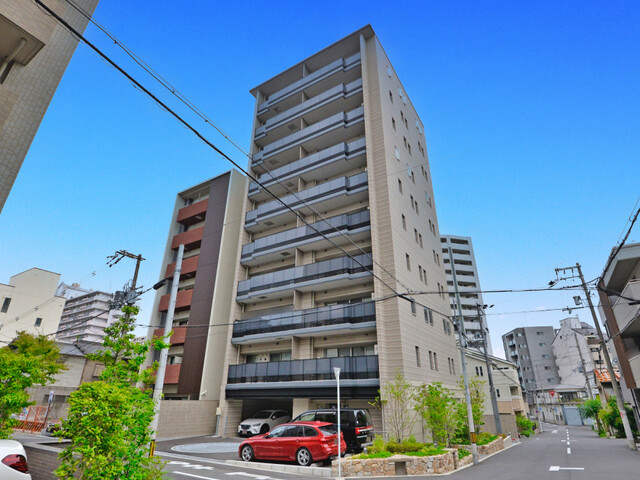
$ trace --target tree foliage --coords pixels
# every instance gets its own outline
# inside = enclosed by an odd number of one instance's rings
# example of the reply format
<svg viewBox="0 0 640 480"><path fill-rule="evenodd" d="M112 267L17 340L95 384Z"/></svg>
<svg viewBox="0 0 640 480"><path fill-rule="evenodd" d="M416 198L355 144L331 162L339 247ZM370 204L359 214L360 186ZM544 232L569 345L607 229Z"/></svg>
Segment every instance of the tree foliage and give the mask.
<svg viewBox="0 0 640 480"><path fill-rule="evenodd" d="M413 393L414 387L400 372L397 372L393 382L388 383L379 390L379 394L371 405L381 410L388 422L391 438L400 441L404 440L407 434L411 433L412 428L415 424L417 419L414 413L414 397Z"/></svg>
<svg viewBox="0 0 640 480"><path fill-rule="evenodd" d="M18 332L18 336L7 346L0 349L0 439L9 438L16 423L12 416L34 402L29 402L29 395L26 390L35 385L45 385L53 382L55 375L66 368L61 362L59 349L53 340L43 335L34 335L24 332Z"/></svg>
<svg viewBox="0 0 640 480"><path fill-rule="evenodd" d="M616 397L612 395L608 399L607 406L600 409L597 415L600 420L607 426L611 428L615 431L617 437L624 438L625 434L619 409L618 409ZM636 434L638 429L633 412L629 407L625 405L626 414L629 421L632 432Z"/></svg>
<svg viewBox="0 0 640 480"><path fill-rule="evenodd" d="M469 378L469 387L475 433L480 433L482 424L484 426L484 408L486 395L484 389L486 382L477 376ZM460 421L458 430L455 435L460 438L469 438L469 424L468 420L467 407L465 402L458 402L457 409L457 413ZM460 394L464 399L464 380L461 378L458 383Z"/></svg>
<svg viewBox="0 0 640 480"><path fill-rule="evenodd" d="M136 342L133 332L138 307L124 306L123 316L106 329L103 349L86 357L102 363L106 366L98 381L84 384L69 397L70 412L56 435L71 439L71 443L59 456L62 465L54 472L61 479L79 478L83 480L142 480L162 478L162 464L156 458L149 458L149 445L151 438L150 425L154 415L154 403L150 388L136 388L136 383L150 384L153 379L152 370L140 371L151 345L158 349L166 345L161 341Z"/></svg>
<svg viewBox="0 0 640 480"><path fill-rule="evenodd" d="M455 433L459 428L460 420L457 412L459 403L451 391L445 387L438 381L428 385L423 385L418 388L414 396L415 402L415 409L422 417L428 430L429 430L433 441L440 445L450 445Z"/></svg>

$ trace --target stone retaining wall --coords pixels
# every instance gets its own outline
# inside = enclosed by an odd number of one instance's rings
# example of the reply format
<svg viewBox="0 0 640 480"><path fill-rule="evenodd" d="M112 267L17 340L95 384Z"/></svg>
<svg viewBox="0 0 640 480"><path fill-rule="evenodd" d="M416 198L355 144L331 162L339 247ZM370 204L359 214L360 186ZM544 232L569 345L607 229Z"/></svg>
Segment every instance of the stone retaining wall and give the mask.
<svg viewBox="0 0 640 480"><path fill-rule="evenodd" d="M504 449L504 441L502 437L498 437L497 439L485 445L478 446L478 454L492 454Z"/></svg>
<svg viewBox="0 0 640 480"><path fill-rule="evenodd" d="M419 475L440 474L454 471L458 462L458 455L457 450L452 449L448 449L447 453L439 455L420 457L398 454L388 458L366 459L358 459L351 457L344 458L342 461L342 477L348 477L391 476L400 475ZM332 463L332 474L337 477L338 471L338 463L335 459Z"/></svg>
<svg viewBox="0 0 640 480"><path fill-rule="evenodd" d="M473 458L472 455L468 455L462 458L459 458L457 468L461 468L462 467L470 464L473 462Z"/></svg>

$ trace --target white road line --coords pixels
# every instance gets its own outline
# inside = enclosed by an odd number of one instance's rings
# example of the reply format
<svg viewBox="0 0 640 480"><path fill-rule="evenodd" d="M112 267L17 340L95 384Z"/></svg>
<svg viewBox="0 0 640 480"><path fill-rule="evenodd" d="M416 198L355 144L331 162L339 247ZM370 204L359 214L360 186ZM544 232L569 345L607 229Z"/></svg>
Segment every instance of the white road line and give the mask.
<svg viewBox="0 0 640 480"><path fill-rule="evenodd" d="M567 450L567 454L571 454L571 448L568 447Z"/></svg>
<svg viewBox="0 0 640 480"><path fill-rule="evenodd" d="M172 473L183 475L194 478L209 480L213 480L212 477L208 477L197 475L179 471L175 471Z"/></svg>
<svg viewBox="0 0 640 480"><path fill-rule="evenodd" d="M579 471L583 471L585 469L582 467L564 467L554 466L550 466L549 471L571 470Z"/></svg>
<svg viewBox="0 0 640 480"><path fill-rule="evenodd" d="M571 445L570 444L570 441L567 441L567 446Z"/></svg>

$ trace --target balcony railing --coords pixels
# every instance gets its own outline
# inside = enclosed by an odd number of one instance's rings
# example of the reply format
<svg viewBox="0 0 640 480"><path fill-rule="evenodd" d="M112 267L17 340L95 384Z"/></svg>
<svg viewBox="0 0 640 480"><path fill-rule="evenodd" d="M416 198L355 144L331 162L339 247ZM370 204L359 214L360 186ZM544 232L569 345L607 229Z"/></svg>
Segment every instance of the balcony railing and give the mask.
<svg viewBox="0 0 640 480"><path fill-rule="evenodd" d="M187 250L193 249L199 247L203 238L204 226L202 226L181 233L174 236L172 242L171 248L174 250L178 248L180 244L184 244Z"/></svg>
<svg viewBox="0 0 640 480"><path fill-rule="evenodd" d="M188 278L192 276L196 273L199 259L199 255L195 255L197 256L190 257L183 260L180 275L181 277ZM175 271L176 265L175 261L167 266L165 273L165 279L173 275Z"/></svg>
<svg viewBox="0 0 640 480"><path fill-rule="evenodd" d="M282 270L256 276L238 283L237 301L241 301L253 296L267 293L274 290L279 291L289 288L300 288L302 284L309 283L315 284L334 281L338 276L348 277L363 273L371 275L372 260L370 256L364 254L353 257L343 257Z"/></svg>
<svg viewBox="0 0 640 480"><path fill-rule="evenodd" d="M275 105L283 100L296 94L313 85L341 72L345 72L357 67L360 65L360 52L350 57L338 59L278 91L269 96L268 100L259 105L257 114L262 115Z"/></svg>
<svg viewBox="0 0 640 480"><path fill-rule="evenodd" d="M241 262L247 263L265 255L280 253L285 250L289 250L330 237L342 234L346 235L358 231L370 229L370 214L367 210L351 214L345 214L332 217L324 221L315 222L309 226L305 226L288 230L257 239L253 242L242 247Z"/></svg>
<svg viewBox="0 0 640 480"><path fill-rule="evenodd" d="M289 195L281 198L281 202L276 200L259 205L256 209L247 212L245 222L245 230L254 231L262 223L269 227L292 220L295 216L290 209L297 210L302 210L310 205L328 203L340 197L349 196L364 192L368 189L368 180L367 171L348 177L341 177L302 191L294 195ZM314 213L310 210L304 213Z"/></svg>
<svg viewBox="0 0 640 480"><path fill-rule="evenodd" d="M375 321L375 302L364 302L356 304L335 305L324 307L272 315L235 322L233 326L233 337L238 338L250 335L256 335L276 332L293 331L302 329L345 324L355 324Z"/></svg>
<svg viewBox="0 0 640 480"><path fill-rule="evenodd" d="M187 327L174 327L172 330L172 334L168 342L172 345L179 345L185 343ZM162 328L158 328L154 330L153 338L156 339L161 337L164 329Z"/></svg>
<svg viewBox="0 0 640 480"><path fill-rule="evenodd" d="M254 168L258 166L268 159L283 152L302 146L307 150L310 150L322 148L323 144L318 138L330 133L338 131L334 136L332 144L354 137L353 127L364 124L364 110L362 106L348 112L340 112L311 125L301 130L267 145L260 151L254 154L252 158L252 167ZM292 161L292 158L282 160ZM297 159L297 150L295 154Z"/></svg>
<svg viewBox="0 0 640 480"><path fill-rule="evenodd" d="M205 219L208 206L208 199L206 199L181 208L178 212L177 222L182 223L184 225L189 225L197 223Z"/></svg>
<svg viewBox="0 0 640 480"><path fill-rule="evenodd" d="M272 170L269 174L260 174L259 179L262 184L276 194L285 193L285 188L279 185L303 174L307 181L328 178L327 172L329 168L332 175L340 174L357 167L358 160L363 160L366 152L366 143L364 137L347 143L343 142L310 155L301 159ZM268 194L264 193L259 185L255 182L250 182L248 194L250 198L259 200L269 198ZM262 194L260 198L257 197Z"/></svg>
<svg viewBox="0 0 640 480"><path fill-rule="evenodd" d="M318 381L325 380L334 380L333 367L341 368L340 379L344 380L379 379L378 355L369 356L325 358L244 364L236 365L229 365L227 384L267 382Z"/></svg>
<svg viewBox="0 0 640 480"><path fill-rule="evenodd" d="M624 338L631 338L636 336L640 336L640 304L633 305L627 298L640 299L640 280L633 280L628 282L619 298L614 305L613 309L620 334Z"/></svg>
<svg viewBox="0 0 640 480"><path fill-rule="evenodd" d="M171 364L166 366L164 384L177 384L180 376L181 364Z"/></svg>
<svg viewBox="0 0 640 480"><path fill-rule="evenodd" d="M190 308L193 293L193 289L187 289L189 290L178 291L176 298L176 304L175 308L177 311L184 310ZM159 311L164 312L168 311L169 300L170 298L170 294L166 294L161 297L159 305Z"/></svg>

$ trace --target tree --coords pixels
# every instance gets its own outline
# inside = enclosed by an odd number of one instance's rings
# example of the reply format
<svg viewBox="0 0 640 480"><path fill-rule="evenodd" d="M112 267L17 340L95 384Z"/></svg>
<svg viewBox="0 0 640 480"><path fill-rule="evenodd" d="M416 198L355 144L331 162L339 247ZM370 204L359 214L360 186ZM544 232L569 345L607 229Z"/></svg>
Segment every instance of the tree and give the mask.
<svg viewBox="0 0 640 480"><path fill-rule="evenodd" d="M481 427L484 423L484 413L485 393L484 388L487 383L476 375L469 380L469 387L472 410L472 414L476 433L480 433ZM460 419L460 426L456 436L462 438L469 438L469 426L466 403L459 401L458 408L458 415ZM464 398L464 379L461 378L458 383L461 394Z"/></svg>
<svg viewBox="0 0 640 480"><path fill-rule="evenodd" d="M70 395L68 418L62 422L61 429L56 435L71 439L71 444L60 453L61 465L54 473L60 478L70 480L78 477L83 480L142 480L162 478L162 463L155 458L149 458L149 445L151 438L150 425L154 415L154 403L150 388L136 388L138 381L148 386L153 380L152 370L140 371L150 347L159 348L166 346L161 340L136 342L133 333L137 307L125 306L122 310L125 314L105 330L104 349L86 356L90 359L103 363L105 367L99 381L82 384L78 390ZM154 363L153 370L158 367Z"/></svg>
<svg viewBox="0 0 640 480"><path fill-rule="evenodd" d="M34 385L45 385L53 382L55 375L66 368L61 362L59 349L53 340L43 335L34 335L24 332L18 332L18 336L7 346L0 349L0 439L8 439L12 433L12 428L18 423L11 417L33 403L29 401L29 395L26 390Z"/></svg>
<svg viewBox="0 0 640 480"><path fill-rule="evenodd" d="M621 418L619 409L618 409L616 397L612 395L608 398L607 405L598 412L598 417L602 420L605 425L615 430L616 437L620 438L624 438L625 434ZM631 409L625 405L626 414L629 420L631 429L633 433L637 434L637 425L635 421L635 418Z"/></svg>
<svg viewBox="0 0 640 480"><path fill-rule="evenodd" d="M603 434L604 432L599 416L599 412L601 411L602 407L599 397L587 400L578 406L579 411L582 418L591 418L595 420L597 424L598 432Z"/></svg>
<svg viewBox="0 0 640 480"><path fill-rule="evenodd" d="M384 385L379 391L379 395L369 404L381 410L388 424L391 438L398 441L404 440L407 433L411 434L411 430L416 422L416 418L413 407L414 399L413 392L414 388L412 384L398 371L393 381Z"/></svg>
<svg viewBox="0 0 640 480"><path fill-rule="evenodd" d="M449 446L454 435L459 426L460 421L456 413L459 403L450 390L445 387L439 382L435 382L432 384L419 386L414 396L415 400L415 409L423 418L434 443L441 444Z"/></svg>

